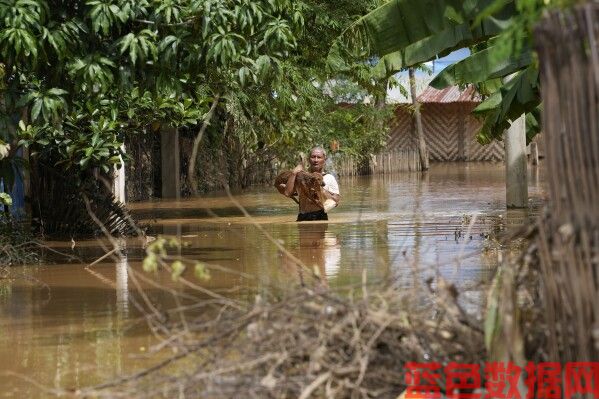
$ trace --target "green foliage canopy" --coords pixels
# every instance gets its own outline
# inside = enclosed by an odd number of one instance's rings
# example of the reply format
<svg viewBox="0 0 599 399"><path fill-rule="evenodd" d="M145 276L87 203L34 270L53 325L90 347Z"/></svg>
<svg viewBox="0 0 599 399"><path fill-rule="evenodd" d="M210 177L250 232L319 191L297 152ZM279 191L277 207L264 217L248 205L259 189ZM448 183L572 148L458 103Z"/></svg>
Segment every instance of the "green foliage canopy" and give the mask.
<svg viewBox="0 0 599 399"><path fill-rule="evenodd" d="M173 0L159 2L122 0L53 1L39 0L0 0L0 52L5 66L3 123L6 127L22 116L32 128L15 130L1 139L13 142L18 132L22 144L33 147L34 152L68 168L77 167L80 171L98 167L106 172L119 163L124 135L145 132L153 121L177 126L198 124L216 94L233 92L241 87L263 83L295 46L303 25L302 15L294 3L286 0L255 1L241 0L197 0L193 1Z"/></svg>
<svg viewBox="0 0 599 399"><path fill-rule="evenodd" d="M327 140L340 110L329 115L334 100L321 89L332 73L326 67L326 58L331 42L352 21L377 5L376 1L252 0L0 0L0 54L3 64L0 138L16 149L20 145L30 146L33 156L41 157L58 167L84 174L96 168L107 173L123 159L122 144L127 135L152 134L159 125L197 127L203 120L215 97L222 98L219 105L234 125L239 138L252 150L265 146L280 154L291 154L289 147L304 147ZM353 143L349 150L359 154L379 146L385 131L344 125L345 143ZM370 67L359 61L346 76L371 90L387 88L371 78ZM356 118L361 114L358 109L345 110Z"/></svg>

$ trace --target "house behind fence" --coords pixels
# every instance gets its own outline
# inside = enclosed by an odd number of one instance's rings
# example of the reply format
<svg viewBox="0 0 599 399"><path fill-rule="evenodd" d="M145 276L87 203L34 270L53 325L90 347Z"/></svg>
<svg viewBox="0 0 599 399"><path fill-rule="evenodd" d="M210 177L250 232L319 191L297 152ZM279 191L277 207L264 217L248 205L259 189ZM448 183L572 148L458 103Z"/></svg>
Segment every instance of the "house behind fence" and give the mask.
<svg viewBox="0 0 599 399"><path fill-rule="evenodd" d="M496 141L484 146L477 142L476 135L482 124L470 113L482 100L472 86L461 92L455 85L442 90L427 87L417 99L421 104L421 111L424 134L431 161L502 161L504 156L503 143ZM417 138L411 104L399 104L396 109L396 116L389 135L387 151L391 152L399 150L417 149Z"/></svg>
<svg viewBox="0 0 599 399"><path fill-rule="evenodd" d="M421 104L421 113L425 140L431 161L437 162L458 161L503 161L504 155L503 142L496 140L487 145L480 145L475 137L483 124L472 115L472 110L482 101L472 85L462 91L456 85L440 90L427 86L417 99ZM397 104L386 147L381 153L371 155L368 165L357 165L352 159L340 157L336 165L340 175L391 173L406 171L420 171L421 167L418 152L418 142L412 104L407 102Z"/></svg>

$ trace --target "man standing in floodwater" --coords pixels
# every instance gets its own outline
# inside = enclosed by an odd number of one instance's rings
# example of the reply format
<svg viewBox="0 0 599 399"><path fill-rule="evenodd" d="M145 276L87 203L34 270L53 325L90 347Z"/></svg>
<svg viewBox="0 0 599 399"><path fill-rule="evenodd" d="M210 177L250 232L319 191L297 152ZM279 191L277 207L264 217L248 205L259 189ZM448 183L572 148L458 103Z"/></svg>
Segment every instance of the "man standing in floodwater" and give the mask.
<svg viewBox="0 0 599 399"><path fill-rule="evenodd" d="M310 150L309 168L309 172L314 173L320 173L323 177L323 193L326 199L334 201L334 208L338 205L340 198L339 186L334 176L324 172L324 167L326 159L326 151L321 147L315 147ZM328 216L325 209L322 204L316 203L299 191L299 213L296 221L305 221L328 220ZM292 172L285 186L284 194L289 198L295 193L295 182L297 174L304 169L300 163Z"/></svg>

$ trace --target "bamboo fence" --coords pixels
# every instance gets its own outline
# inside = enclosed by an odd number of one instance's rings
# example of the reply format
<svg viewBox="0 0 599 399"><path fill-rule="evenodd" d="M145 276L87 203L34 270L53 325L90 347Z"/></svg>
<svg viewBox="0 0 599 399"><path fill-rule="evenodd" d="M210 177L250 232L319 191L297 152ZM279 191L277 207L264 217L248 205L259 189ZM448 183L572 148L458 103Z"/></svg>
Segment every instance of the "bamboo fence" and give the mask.
<svg viewBox="0 0 599 399"><path fill-rule="evenodd" d="M371 155L368 162L359 162L354 157L348 156L337 156L334 161L335 171L341 176L352 176L368 174L391 174L400 172L417 171L421 171L421 166L417 149L399 149Z"/></svg>
<svg viewBox="0 0 599 399"><path fill-rule="evenodd" d="M389 174L407 171L421 171L421 165L418 150L416 149L401 149L377 154L371 157L369 168L371 174Z"/></svg>
<svg viewBox="0 0 599 399"><path fill-rule="evenodd" d="M544 315L548 329L548 355L551 361L596 361L599 357L599 44L599 3L588 3L570 11L556 12L546 17L535 31L535 40L540 62L540 75L544 110L542 119L546 142L546 160L550 199L546 216L540 219L537 240L544 302Z"/></svg>

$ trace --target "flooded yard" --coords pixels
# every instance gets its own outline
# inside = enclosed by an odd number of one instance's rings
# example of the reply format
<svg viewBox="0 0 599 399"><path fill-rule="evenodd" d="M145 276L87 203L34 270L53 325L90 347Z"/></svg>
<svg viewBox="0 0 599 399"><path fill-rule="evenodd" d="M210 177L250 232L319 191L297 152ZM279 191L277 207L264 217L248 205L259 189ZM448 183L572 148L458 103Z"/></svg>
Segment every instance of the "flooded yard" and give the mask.
<svg viewBox="0 0 599 399"><path fill-rule="evenodd" d="M0 373L1 397L27 397L46 396L51 388L75 389L100 383L123 373L132 373L155 362L149 356L159 341L134 305L143 299L136 290L140 287L159 311L177 305L175 297L155 283L185 294L189 301L221 295L230 298L250 298L261 292L276 293L302 283L305 277L295 264L299 261L322 276L329 288L335 289L362 282L364 274L369 283L391 279L398 286L410 284L418 268L419 276L441 274L464 290L490 277L502 253L493 237L525 224L536 214L544 199L543 169L529 170L529 210L505 211L504 168L502 164L462 163L433 164L429 173L340 178L341 204L329 214L329 222L295 223L297 205L270 187L255 188L234 195L235 202L224 194L177 201L159 201L131 204L132 213L147 227L148 236L166 235L178 237L184 244L176 255L213 265L208 282L193 281L193 270L185 271L185 277L211 291L204 293L174 281L168 273L154 275L139 273L144 254L143 243L136 239L121 240L127 258L116 262L109 257L88 268L84 267L106 253L107 242L91 241L46 242L49 247L69 255L72 259L47 251L47 262L42 265L12 268L10 280L0 280ZM252 216L245 216L238 203Z"/></svg>

